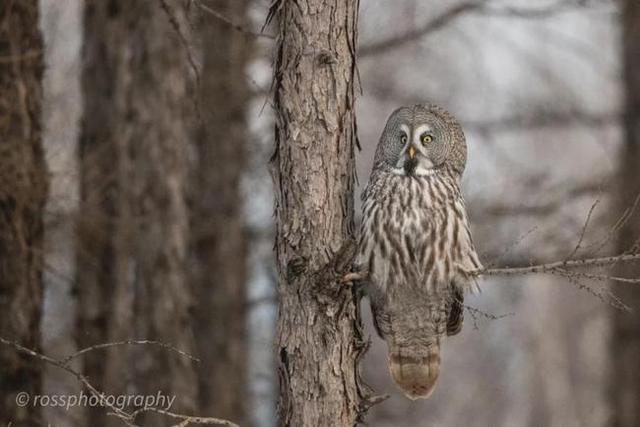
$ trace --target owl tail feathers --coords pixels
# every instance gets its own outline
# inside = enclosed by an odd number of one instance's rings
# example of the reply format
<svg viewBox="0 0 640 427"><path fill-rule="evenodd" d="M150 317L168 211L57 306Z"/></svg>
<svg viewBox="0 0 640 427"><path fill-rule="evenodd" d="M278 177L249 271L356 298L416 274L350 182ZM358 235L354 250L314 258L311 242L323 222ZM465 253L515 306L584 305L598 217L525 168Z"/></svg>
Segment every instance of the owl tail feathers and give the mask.
<svg viewBox="0 0 640 427"><path fill-rule="evenodd" d="M416 357L404 355L402 353L390 348L389 355L389 367L391 375L396 383L406 396L412 400L420 398L426 399L431 396L435 388L439 374L440 360L440 350L439 345L435 344L427 349L426 357Z"/></svg>

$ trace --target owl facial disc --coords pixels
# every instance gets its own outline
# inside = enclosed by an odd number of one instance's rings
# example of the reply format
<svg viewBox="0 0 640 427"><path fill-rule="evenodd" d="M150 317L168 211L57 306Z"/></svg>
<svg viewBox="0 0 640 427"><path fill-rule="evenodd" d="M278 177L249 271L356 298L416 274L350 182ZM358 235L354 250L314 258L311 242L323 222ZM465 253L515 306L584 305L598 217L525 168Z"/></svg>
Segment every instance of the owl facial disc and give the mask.
<svg viewBox="0 0 640 427"><path fill-rule="evenodd" d="M430 126L424 124L412 129L406 124L401 124L400 128L402 139L405 143L400 153L400 155L393 171L397 174L407 176L424 176L433 173L434 163L429 159L427 151L422 141L427 137L431 138L432 131Z"/></svg>

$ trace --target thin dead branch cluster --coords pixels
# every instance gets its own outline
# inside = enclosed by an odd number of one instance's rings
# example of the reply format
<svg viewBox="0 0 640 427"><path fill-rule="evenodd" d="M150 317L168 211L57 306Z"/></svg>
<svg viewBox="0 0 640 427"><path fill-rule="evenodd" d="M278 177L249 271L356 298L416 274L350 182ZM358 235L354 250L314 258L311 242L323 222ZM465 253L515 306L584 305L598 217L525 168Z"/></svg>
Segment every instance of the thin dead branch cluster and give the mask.
<svg viewBox="0 0 640 427"><path fill-rule="evenodd" d="M499 276L511 276L537 274L550 274L567 280L579 288L588 292L617 309L630 311L629 307L619 298L613 294L609 288L608 283L615 282L629 284L640 284L640 277L620 277L608 272L583 271L598 268L607 268L611 270L620 264L631 263L640 261L640 242L636 241L623 253L611 256L595 256L613 240L616 234L629 220L634 214L640 202L640 195L638 195L631 206L627 208L609 230L589 245L584 244L588 228L592 220L596 208L600 203L600 199L595 200L588 211L577 242L570 254L562 260L543 263L530 263L529 265L513 267L495 267L492 262L488 267L468 273L476 277ZM583 282L586 281L601 282L601 289L594 289ZM509 246L504 255L514 247L522 242L531 231L513 245ZM590 257L575 258L580 251L595 255Z"/></svg>
<svg viewBox="0 0 640 427"><path fill-rule="evenodd" d="M402 46L416 42L446 27L458 18L473 14L480 14L484 16L490 16L510 18L543 19L564 12L584 7L584 2L561 0L544 7L496 7L485 1L469 1L461 3L447 10L419 26L404 33L363 46L359 50L359 58L380 55Z"/></svg>
<svg viewBox="0 0 640 427"><path fill-rule="evenodd" d="M90 352L110 347L129 345L144 345L157 346L197 362L200 361L193 356L168 344L150 340L130 340L100 344L85 348L62 359L49 356L26 347L16 342L0 337L0 344L7 346L22 354L26 355L45 363L60 368L75 377L90 393L101 401L108 411L107 415L111 415L122 421L123 425L131 427L137 427L136 420L139 415L145 412L151 412L179 421L173 426L186 426L192 424L225 426L230 427L239 427L235 423L222 419L210 417L193 416L175 413L158 407L145 407L130 411L124 410L110 403L108 399L104 399L105 393L95 388L86 376L70 366L70 362L77 358Z"/></svg>

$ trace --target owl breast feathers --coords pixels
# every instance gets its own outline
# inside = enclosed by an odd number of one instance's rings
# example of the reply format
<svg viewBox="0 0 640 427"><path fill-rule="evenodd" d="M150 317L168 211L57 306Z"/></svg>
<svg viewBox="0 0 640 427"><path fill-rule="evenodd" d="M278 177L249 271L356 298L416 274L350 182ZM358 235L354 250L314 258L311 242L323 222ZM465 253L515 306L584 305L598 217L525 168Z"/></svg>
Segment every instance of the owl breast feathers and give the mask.
<svg viewBox="0 0 640 427"><path fill-rule="evenodd" d="M450 114L436 106L417 105L398 109L389 118L377 148L372 175L363 195L363 216L357 263L359 268L368 271L368 291L377 332L388 344L389 366L393 379L410 399L429 397L433 391L439 374L441 337L455 334L461 330L463 319L463 296L473 283L468 272L481 268L472 240L464 203L460 190L460 181L466 162L466 144L461 128Z"/></svg>

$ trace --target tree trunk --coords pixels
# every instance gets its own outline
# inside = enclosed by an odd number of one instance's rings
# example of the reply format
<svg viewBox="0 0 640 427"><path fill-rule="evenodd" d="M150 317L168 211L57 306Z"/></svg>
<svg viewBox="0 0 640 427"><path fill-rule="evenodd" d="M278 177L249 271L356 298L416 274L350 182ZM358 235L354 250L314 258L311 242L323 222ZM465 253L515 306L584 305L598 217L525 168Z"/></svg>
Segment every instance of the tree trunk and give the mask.
<svg viewBox="0 0 640 427"><path fill-rule="evenodd" d="M620 214L631 207L640 193L640 9L640 3L636 0L625 0L621 16L623 28L622 32L624 83L626 99L625 108L626 115L624 120L625 138L621 154L620 173L618 187L618 210ZM612 408L614 425L621 427L636 426L640 423L640 318L637 313L640 308L640 289L632 285L616 285L614 290L633 311L629 313L616 310L614 314L612 353L612 363L613 375L612 388L613 404ZM636 207L634 213L619 231L617 244L619 252L640 251L640 207ZM617 275L628 277L640 277L640 266L626 263L618 268Z"/></svg>
<svg viewBox="0 0 640 427"><path fill-rule="evenodd" d="M43 290L42 283L43 251L43 216L48 181L41 140L41 119L43 59L43 45L39 27L38 1L34 0L0 1L0 313L0 336L34 349L40 348L40 320ZM26 426L41 425L39 408L19 407L16 403L16 393L25 392L32 397L41 390L41 364L4 346L0 352L0 425Z"/></svg>
<svg viewBox="0 0 640 427"><path fill-rule="evenodd" d="M199 413L227 419L243 425L247 424L246 408L247 396L246 378L248 350L246 324L247 239L243 211L243 199L240 186L242 174L246 170L248 151L248 124L245 118L250 95L245 70L252 51L251 41L247 35L235 30L225 23L204 13L199 23L203 52L203 60L200 102L203 117L196 143L197 163L194 173L192 231L192 242L195 261L192 277L196 299L194 332L201 362L199 366ZM235 22L242 23L247 20L248 0L217 0L206 4Z"/></svg>
<svg viewBox="0 0 640 427"><path fill-rule="evenodd" d="M271 11L277 13L279 32L275 69L276 147L272 161L276 198L279 313L276 344L280 391L278 410L279 424L290 426L352 426L357 422L363 402L357 366L363 348L356 300L351 288L339 285L339 277L351 263L353 227L354 148L357 136L354 109L354 81L356 34L358 1L348 0L277 1Z"/></svg>
<svg viewBox="0 0 640 427"><path fill-rule="evenodd" d="M189 318L192 295L186 279L186 260L189 228L185 189L189 143L193 124L193 103L188 92L190 71L187 54L175 27L183 19L181 2L169 0L165 11L161 2L143 1L112 0L86 2L83 85L85 107L80 145L82 201L78 224L78 251L79 347L134 338L158 340L191 353L193 347ZM195 409L196 381L191 361L166 350L147 346L132 348L114 347L85 355L85 373L96 386L110 394L155 394L159 391L177 397L172 411L191 412ZM106 419L102 410L100 417L92 417L92 424Z"/></svg>

